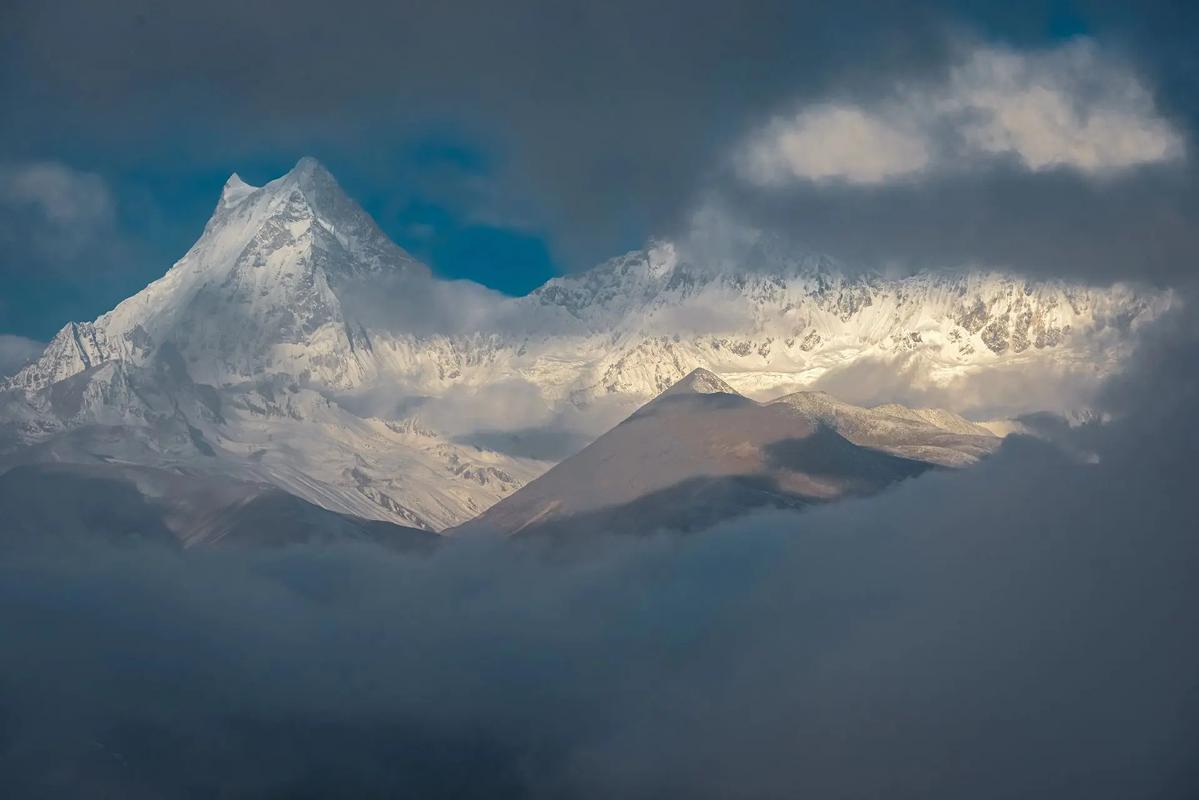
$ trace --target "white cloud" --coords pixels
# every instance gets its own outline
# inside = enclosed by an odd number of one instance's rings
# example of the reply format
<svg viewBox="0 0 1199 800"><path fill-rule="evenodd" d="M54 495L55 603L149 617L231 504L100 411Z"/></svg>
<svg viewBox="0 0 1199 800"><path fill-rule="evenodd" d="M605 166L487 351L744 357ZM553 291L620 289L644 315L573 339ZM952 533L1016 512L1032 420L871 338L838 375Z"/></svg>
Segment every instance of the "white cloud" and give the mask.
<svg viewBox="0 0 1199 800"><path fill-rule="evenodd" d="M1125 65L1105 57L1093 42L1081 38L1051 50L1025 53L998 47L970 48L942 80L924 85L898 87L870 107L842 102L821 104L769 123L743 146L735 159L742 177L763 187L798 180L878 185L920 173L966 169L997 158L1013 158L1027 171L1068 168L1092 175L1107 174L1145 164L1169 161L1183 157L1183 138L1156 110L1151 92Z"/></svg>
<svg viewBox="0 0 1199 800"><path fill-rule="evenodd" d="M1014 154L1030 171L1066 166L1090 173L1112 171L1178 157L1182 151L1181 138L1156 111L1151 93L1136 77L1117 64L1105 62L1094 43L1081 39L1056 50L1028 56L997 48L976 49L968 61L953 70L947 95L939 102L948 114L960 113L971 119L960 130L969 147L983 153Z"/></svg>
<svg viewBox="0 0 1199 800"><path fill-rule="evenodd" d="M77 171L57 162L37 162L6 167L0 170L0 202L10 205L34 207L48 220L65 225L93 225L107 220L111 214L113 205L111 196L104 181L97 175Z"/></svg>
<svg viewBox="0 0 1199 800"><path fill-rule="evenodd" d="M930 159L929 142L921 130L894 123L883 116L853 106L825 105L801 112L794 119L772 123L764 134L747 152L742 166L750 180L763 185L778 183L793 177L802 177L817 181L841 179L852 183L877 183L925 169Z"/></svg>
<svg viewBox="0 0 1199 800"><path fill-rule="evenodd" d="M15 373L30 360L42 352L45 347L44 343L23 337L9 334L0 334L0 379Z"/></svg>

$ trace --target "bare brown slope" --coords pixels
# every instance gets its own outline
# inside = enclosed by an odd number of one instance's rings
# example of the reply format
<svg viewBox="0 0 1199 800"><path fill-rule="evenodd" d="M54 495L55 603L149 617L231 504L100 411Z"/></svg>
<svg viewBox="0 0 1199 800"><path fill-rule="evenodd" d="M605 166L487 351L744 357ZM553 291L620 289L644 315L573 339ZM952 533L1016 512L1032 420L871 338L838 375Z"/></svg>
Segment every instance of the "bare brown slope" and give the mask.
<svg viewBox="0 0 1199 800"><path fill-rule="evenodd" d="M656 529L694 530L761 506L795 507L875 492L894 482L923 472L929 464L856 445L829 427L785 403L759 404L736 393L715 375L698 369L581 451L493 507L463 529L496 531L507 534L625 531L649 532Z"/></svg>

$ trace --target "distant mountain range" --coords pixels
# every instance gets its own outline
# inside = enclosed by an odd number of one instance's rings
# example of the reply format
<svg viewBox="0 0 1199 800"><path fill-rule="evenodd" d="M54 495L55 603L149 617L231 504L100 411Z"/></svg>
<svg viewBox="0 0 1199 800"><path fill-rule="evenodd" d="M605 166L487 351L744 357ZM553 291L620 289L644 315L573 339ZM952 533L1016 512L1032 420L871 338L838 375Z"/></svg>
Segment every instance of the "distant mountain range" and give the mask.
<svg viewBox="0 0 1199 800"><path fill-rule="evenodd" d="M526 297L505 297L472 283L443 281L389 240L318 162L305 157L287 175L258 188L231 177L200 239L164 276L94 321L66 324L37 359L0 384L0 469L52 463L94 468L115 464L245 486L272 487L342 517L437 531L459 526L512 495L485 518L519 520L558 481L647 421L664 396L534 484L533 480L649 400L702 367L725 376L720 394L740 404L737 421L751 427L786 418L796 442L827 441L870 477L825 481L784 453L729 458L715 475L777 481L787 499L806 502L873 489L926 464L963 465L995 446L989 432L953 414L893 406L864 410L820 394L800 393L760 407L752 400L793 392L863 359L918 358L928 380L946 382L1012 366L1081 365L1101 373L1118 367L1137 329L1162 313L1171 296L1120 286L1100 289L986 273L959 276L925 273L897 279L842 272L834 262L761 239L744 248L735 260L713 254L702 259L671 242L658 242L577 275L555 278ZM661 475L691 478L686 458ZM612 503L637 500L613 488ZM706 425L706 409L687 421ZM796 474L811 480L793 492ZM770 444L759 435L745 447Z"/></svg>

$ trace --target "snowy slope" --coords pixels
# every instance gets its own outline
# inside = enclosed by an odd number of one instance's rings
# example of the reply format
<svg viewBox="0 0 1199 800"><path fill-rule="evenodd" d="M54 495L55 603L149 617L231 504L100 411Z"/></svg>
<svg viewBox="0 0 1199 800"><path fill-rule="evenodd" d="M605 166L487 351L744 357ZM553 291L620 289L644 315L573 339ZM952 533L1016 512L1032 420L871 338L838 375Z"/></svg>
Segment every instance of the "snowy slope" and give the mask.
<svg viewBox="0 0 1199 800"><path fill-rule="evenodd" d="M161 278L92 323L70 323L53 339L42 358L19 373L12 382L30 388L41 387L108 360L142 365L162 344L170 342L180 351L194 380L218 386L268 373L308 374L324 386L350 386L369 378L369 362L359 355L363 335L344 315L336 288L382 275L428 280L428 270L387 239L364 212L345 196L326 170L312 159L302 159L290 173L258 190L248 186L235 175L229 179L215 212L195 246Z"/></svg>
<svg viewBox="0 0 1199 800"><path fill-rule="evenodd" d="M319 163L306 157L289 174L258 188L231 177L201 238L165 275L93 322L70 323L60 331L40 358L0 385L0 453L65 437L62 459L97 458L94 440L66 434L95 426L124 431L138 463L195 463L272 483L333 511L439 530L463 522L540 474L552 463L498 451L475 435L541 429L592 438L699 366L718 372L738 391L760 400L800 390L859 362L903 363L910 383L947 387L1016 366L1098 377L1119 367L1140 327L1161 313L1172 298L1123 286L1098 289L1053 282L1035 283L997 273L951 276L927 273L896 279L844 273L830 260L760 240L730 263L664 241L611 260L586 273L553 279L527 297L507 298L468 282L443 282L387 238Z"/></svg>
<svg viewBox="0 0 1199 800"><path fill-rule="evenodd" d="M412 423L363 417L337 405L329 392L363 385L378 377L367 331L343 313L340 295L385 279L393 290L407 281L431 282L429 271L388 240L315 161L305 158L287 175L257 190L231 177L200 240L165 276L92 323L70 323L54 338L41 358L10 379L0 404L10 440L29 445L74 429L99 425L121 428L126 440L59 454L64 459L87 461L99 456L125 458L121 450L136 440L138 462L190 463L251 480L265 480L333 511L439 530L471 517L545 468L541 464L456 445Z"/></svg>

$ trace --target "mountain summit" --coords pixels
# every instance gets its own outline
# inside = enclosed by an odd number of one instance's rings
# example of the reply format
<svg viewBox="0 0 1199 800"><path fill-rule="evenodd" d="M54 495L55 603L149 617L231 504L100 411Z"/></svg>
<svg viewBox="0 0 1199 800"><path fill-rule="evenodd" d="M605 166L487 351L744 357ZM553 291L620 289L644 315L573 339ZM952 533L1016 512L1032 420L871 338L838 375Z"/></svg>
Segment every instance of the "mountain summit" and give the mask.
<svg viewBox="0 0 1199 800"><path fill-rule="evenodd" d="M690 394L727 394L734 395L738 394L730 385L714 373L701 367L693 370L663 393L662 397Z"/></svg>
<svg viewBox="0 0 1199 800"><path fill-rule="evenodd" d="M165 344L182 354L192 377L217 385L277 372L305 377L336 388L358 384L370 370L356 355L360 347L369 347L365 332L343 313L341 294L356 283L379 277L425 281L432 279L427 269L389 240L358 205L346 196L331 174L316 159L302 158L290 172L260 188L251 187L234 174L225 185L218 206L197 243L164 276L92 323L70 323L53 339L43 358L17 375L13 382L27 389L40 389L109 360L141 365Z"/></svg>
<svg viewBox="0 0 1199 800"><path fill-rule="evenodd" d="M235 171L229 178L223 188L218 204L218 211L226 209L236 205L259 188L246 184Z"/></svg>

